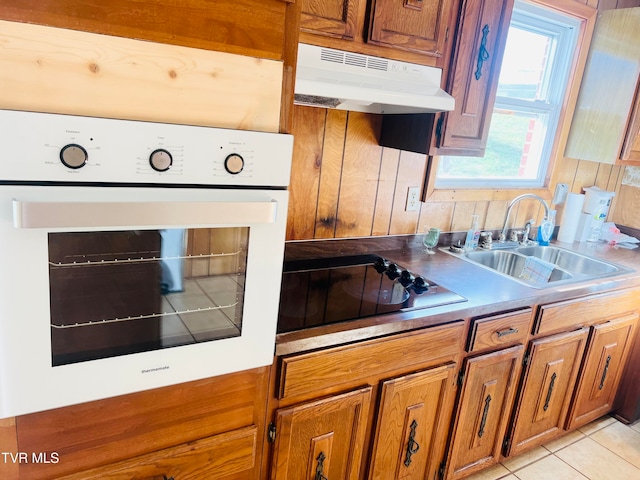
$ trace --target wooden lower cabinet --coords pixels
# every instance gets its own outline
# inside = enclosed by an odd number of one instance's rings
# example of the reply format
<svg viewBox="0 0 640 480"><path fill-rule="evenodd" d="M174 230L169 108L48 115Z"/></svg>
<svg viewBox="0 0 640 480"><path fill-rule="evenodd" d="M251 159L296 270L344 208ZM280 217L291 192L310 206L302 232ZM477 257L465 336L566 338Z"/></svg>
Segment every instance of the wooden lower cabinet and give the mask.
<svg viewBox="0 0 640 480"><path fill-rule="evenodd" d="M198 480L243 478L249 480L254 476L253 468L256 462L256 452L257 428L253 426L152 453L114 464L58 478L60 480L166 480L170 478L177 480Z"/></svg>
<svg viewBox="0 0 640 480"><path fill-rule="evenodd" d="M615 416L617 419L627 424L633 423L640 419L640 333L636 327L635 336L627 358L625 368L619 383L619 388L616 395Z"/></svg>
<svg viewBox="0 0 640 480"><path fill-rule="evenodd" d="M512 428L505 451L507 455L514 455L556 437L563 432L573 392L578 376L590 329L586 327L571 332L558 334L531 341L528 353L526 370L523 376L522 385L516 406Z"/></svg>
<svg viewBox="0 0 640 480"><path fill-rule="evenodd" d="M480 317L394 335L279 357L276 364L279 375L273 378L271 416L274 422L275 441L264 471L271 480L325 479L412 480L459 480L555 438L613 411L624 371L637 340L640 311L636 289L602 293Z"/></svg>
<svg viewBox="0 0 640 480"><path fill-rule="evenodd" d="M122 480L157 480L173 478L177 480L253 480L261 477L261 454L265 440L265 409L269 378L269 367L259 368L135 393L16 417L13 422L0 422L0 446L12 452L28 452L29 462L12 464L0 461L0 480L82 480L99 479ZM32 453L41 460L32 461Z"/></svg>
<svg viewBox="0 0 640 480"><path fill-rule="evenodd" d="M448 430L452 407L449 393L453 387L453 380L456 370L454 362L448 364L383 382L376 426L372 453L370 461L369 479L385 480L390 479L431 479L436 477L446 444L446 434Z"/></svg>
<svg viewBox="0 0 640 480"><path fill-rule="evenodd" d="M466 326L462 320L451 323L353 343L285 356L275 360L280 376L274 378L270 434L272 441L268 470L271 480L374 479L436 479L445 454L456 395L456 379Z"/></svg>
<svg viewBox="0 0 640 480"><path fill-rule="evenodd" d="M372 388L368 387L362 389L278 410L276 417L276 440L271 478L275 480L322 479L358 479L364 446L369 407Z"/></svg>
<svg viewBox="0 0 640 480"><path fill-rule="evenodd" d="M637 313L632 313L621 318L592 327L592 332L585 356L585 360L572 405L567 423L567 429L576 428L596 419L612 410L621 377L633 340L638 317Z"/></svg>
<svg viewBox="0 0 640 480"><path fill-rule="evenodd" d="M524 346L517 345L498 351L466 359L464 367L464 378L460 395L445 472L445 479L456 479L464 477L499 462L505 432L521 368Z"/></svg>

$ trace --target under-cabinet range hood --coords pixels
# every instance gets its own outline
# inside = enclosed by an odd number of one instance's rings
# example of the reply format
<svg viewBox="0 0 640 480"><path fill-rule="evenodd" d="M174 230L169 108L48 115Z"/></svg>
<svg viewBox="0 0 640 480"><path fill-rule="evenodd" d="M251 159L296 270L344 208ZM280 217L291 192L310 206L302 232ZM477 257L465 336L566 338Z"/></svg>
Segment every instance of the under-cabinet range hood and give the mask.
<svg viewBox="0 0 640 480"><path fill-rule="evenodd" d="M294 104L381 114L432 113L454 110L454 98L440 88L442 74L442 70L437 68L364 55L299 43Z"/></svg>

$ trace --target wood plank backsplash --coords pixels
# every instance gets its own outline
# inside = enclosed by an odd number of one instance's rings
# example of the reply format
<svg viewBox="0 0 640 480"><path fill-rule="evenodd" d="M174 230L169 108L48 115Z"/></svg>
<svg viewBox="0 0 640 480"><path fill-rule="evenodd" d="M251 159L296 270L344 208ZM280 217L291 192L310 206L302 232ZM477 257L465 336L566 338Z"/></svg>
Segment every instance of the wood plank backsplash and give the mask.
<svg viewBox="0 0 640 480"><path fill-rule="evenodd" d="M426 225L438 226L444 231L462 231L468 228L472 213L480 214L481 229L501 229L508 201L522 192L514 192L510 199L471 201L467 200L433 201L422 202L418 211L405 212L407 189L412 186L422 186L427 164L427 156L379 146L378 139L382 118L377 115L299 106L295 106L292 132L295 136L287 240L300 240L334 238L346 238L421 233ZM580 193L582 188L595 185L606 190L619 191L625 167L562 158L557 168L556 181L569 184L570 191ZM522 226L531 217L541 222L543 213L537 201L521 202L513 223ZM558 210L558 221L562 214L561 206ZM615 198L610 217L616 206Z"/></svg>

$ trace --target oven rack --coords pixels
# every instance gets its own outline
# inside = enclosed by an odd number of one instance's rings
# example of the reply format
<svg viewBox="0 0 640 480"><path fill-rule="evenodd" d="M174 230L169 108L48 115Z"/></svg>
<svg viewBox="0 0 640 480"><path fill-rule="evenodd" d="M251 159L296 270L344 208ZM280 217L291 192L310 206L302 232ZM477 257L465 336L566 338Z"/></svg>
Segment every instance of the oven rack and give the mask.
<svg viewBox="0 0 640 480"><path fill-rule="evenodd" d="M124 318L119 318L85 322L68 325L63 325L51 324L51 328L62 329L75 328L80 327L101 325L122 322L141 320L143 319L158 318L174 315L180 315L192 313L201 313L209 311L218 310L235 307L240 303L236 302L228 305L205 307L207 308L188 309L181 311L135 316L131 316Z"/></svg>
<svg viewBox="0 0 640 480"><path fill-rule="evenodd" d="M189 260L197 260L210 258L238 256L243 251L235 251L237 252L223 253L216 253L192 255L164 257L147 257L107 260L99 260L77 261L62 263L64 262L48 262L51 267L66 268L121 264L144 263L162 261L178 260L182 259Z"/></svg>

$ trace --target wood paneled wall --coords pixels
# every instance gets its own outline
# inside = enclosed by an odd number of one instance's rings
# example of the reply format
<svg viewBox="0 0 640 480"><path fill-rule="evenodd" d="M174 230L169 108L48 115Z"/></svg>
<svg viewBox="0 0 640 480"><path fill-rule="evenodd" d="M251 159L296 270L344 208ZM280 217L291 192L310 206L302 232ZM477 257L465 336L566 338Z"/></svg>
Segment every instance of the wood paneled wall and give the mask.
<svg viewBox="0 0 640 480"><path fill-rule="evenodd" d="M421 233L427 225L435 225L445 231L462 231L468 229L472 213L479 214L482 229L501 229L508 202L522 191L498 195L494 200L467 200L465 194L443 201L439 199L420 203L418 212L405 212L408 187L422 187L427 166L427 156L378 146L381 116L352 112L297 106L294 110L293 133L295 137L287 240L356 237ZM571 159L562 159L558 165L557 181L569 184L571 192L580 193L582 188L595 185L606 190L619 190L624 167L615 166ZM520 205L511 224L522 227L530 217L540 223L543 213L537 201L523 201ZM558 214L560 220L562 212L560 206Z"/></svg>
<svg viewBox="0 0 640 480"><path fill-rule="evenodd" d="M622 184L614 199L617 207L610 216L610 220L617 224L625 225L636 229L640 229L640 187Z"/></svg>

